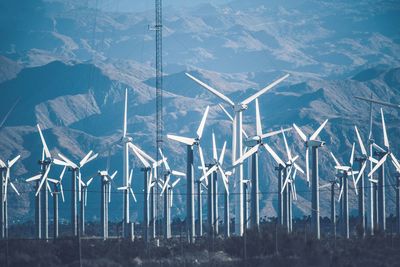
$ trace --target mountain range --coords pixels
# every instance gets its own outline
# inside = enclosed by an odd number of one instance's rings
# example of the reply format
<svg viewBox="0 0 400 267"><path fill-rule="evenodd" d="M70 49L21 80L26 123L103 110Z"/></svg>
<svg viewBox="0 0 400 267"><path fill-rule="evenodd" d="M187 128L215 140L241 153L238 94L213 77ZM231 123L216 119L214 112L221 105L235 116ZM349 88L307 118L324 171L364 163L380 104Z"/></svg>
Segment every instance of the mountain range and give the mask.
<svg viewBox="0 0 400 267"><path fill-rule="evenodd" d="M325 118L330 120L320 137L327 143L320 153L320 175L322 184L334 176L334 164L328 152L333 151L343 163L349 159L351 146L355 140L354 125L359 127L366 142L369 114L369 105L353 98L356 96L373 97L399 104L400 79L398 18L400 7L396 1L336 1L332 3L328 1L223 1L182 6L180 1L172 1L164 7L163 44L164 65L163 96L164 132L192 136L207 105L211 107L205 130L203 145L207 159L211 158L211 131L215 131L219 148L228 139L227 163L230 162L230 147L231 123L218 106L219 100L186 77L184 73L188 72L236 100L242 99L286 73L292 74L285 83L259 98L264 130L275 130L295 123L311 134ZM119 8L116 1L30 1L22 4L8 0L0 2L0 34L5 37L0 41L0 116L4 115L16 103L5 124L0 130L0 158L6 159L18 154L23 155L12 173L22 194L20 198L10 193L10 218L14 221L33 220L33 186L23 181L38 172L41 153L41 143L34 124L40 124L53 155L61 152L77 162L90 150L100 153L100 158L82 170L85 181L105 166L110 153L111 169L120 170L114 185L110 218L120 221L122 214L122 197L114 188L122 184L122 148L114 145L109 153L109 144L117 142L122 136L123 95L126 87L129 93L128 130L135 143L151 154L155 155L155 107L154 32L148 29L154 24L154 11L144 8L137 11L128 4ZM262 150L260 156L260 183L262 216L275 216L277 182L273 160ZM165 139L164 149L172 166L181 171L185 170L184 146ZM304 178L299 175L297 188L299 199L295 204L295 216L309 214L311 195ZM398 110L384 108L389 136L394 153L399 146ZM87 209L89 220L99 218L99 183L96 179L90 190ZM142 177L138 162L134 160L134 189L140 201L132 207L134 218L141 218L141 193ZM175 200L174 215L184 217L185 181L181 181ZM290 132L289 139L292 150L300 156L300 164L304 167L304 147L296 133ZM255 133L255 113L253 103L244 114L245 130L250 133ZM382 142L379 108L374 107L374 136L378 144ZM283 139L279 136L268 140L280 156L285 157ZM321 191L322 216L329 214L329 191ZM394 190L388 189L388 213L394 212ZM69 204L67 200L60 211L61 217L69 219ZM355 214L356 196L351 190L350 197L351 213ZM388 163L389 185L393 183L392 168ZM50 175L56 179L61 171L55 167ZM69 189L70 179L65 179L64 189Z"/></svg>

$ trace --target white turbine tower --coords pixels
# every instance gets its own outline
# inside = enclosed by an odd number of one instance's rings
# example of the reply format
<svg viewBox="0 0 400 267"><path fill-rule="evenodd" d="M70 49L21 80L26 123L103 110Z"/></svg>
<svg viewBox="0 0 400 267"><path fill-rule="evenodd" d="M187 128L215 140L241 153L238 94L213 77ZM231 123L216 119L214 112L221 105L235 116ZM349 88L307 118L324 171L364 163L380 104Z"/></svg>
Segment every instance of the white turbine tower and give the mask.
<svg viewBox="0 0 400 267"><path fill-rule="evenodd" d="M314 234L317 239L320 239L320 219L319 196L319 184L318 161L318 148L324 146L326 142L316 140L316 139L328 121L329 120L325 120L317 130L308 138L299 127L295 123L293 126L300 137L303 141L306 147L306 174L308 184L309 182L309 149L312 148L312 179L311 184L312 188L311 221L311 227Z"/></svg>
<svg viewBox="0 0 400 267"><path fill-rule="evenodd" d="M94 178L95 177L91 177L86 183L79 179L79 183L81 183L81 190L80 217L80 235L85 235L85 208L87 204L87 200L88 188L92 182Z"/></svg>
<svg viewBox="0 0 400 267"><path fill-rule="evenodd" d="M210 86L199 80L186 72L187 76L206 89L218 97L227 104L234 110L235 114L233 118L232 137L232 165L238 159L242 156L243 149L242 128L242 112L247 109L248 105L257 98L268 91L272 88L280 83L288 77L289 77L289 74L285 75L259 91L251 96L240 102L235 103L231 99ZM242 236L244 232L243 205L243 166L239 165L237 170L234 173L235 192L236 196L235 215L235 231L237 235Z"/></svg>
<svg viewBox="0 0 400 267"><path fill-rule="evenodd" d="M196 133L197 137L193 138L184 137L173 135L168 134L167 137L171 140L177 141L186 145L187 147L187 170L186 174L187 180L187 207L187 216L186 221L188 234L188 238L190 243L194 243L195 231L195 220L194 197L194 166L193 147L196 145L198 148L199 155L203 172L205 174L205 167L203 154L200 142L203 132L209 110L209 106L207 106L202 118L201 122L198 128Z"/></svg>
<svg viewBox="0 0 400 267"><path fill-rule="evenodd" d="M17 162L20 157L20 154L11 160L7 160L7 164L0 159L0 177L1 181L0 194L1 199L0 200L0 209L1 209L0 213L1 239L8 238L8 188L9 186L14 190L17 195L20 195L14 184L10 178L10 171L12 166Z"/></svg>
<svg viewBox="0 0 400 267"><path fill-rule="evenodd" d="M93 160L97 158L98 154L97 153L93 155L93 151L89 151L82 159L79 163L75 163L59 152L58 155L62 160L60 164L69 167L72 173L71 192L71 218L72 232L73 236L78 236L78 227L77 196L81 202L81 183L78 181L81 180L81 168ZM76 185L78 182L78 193Z"/></svg>
<svg viewBox="0 0 400 267"><path fill-rule="evenodd" d="M117 171L116 171L111 175L109 175L108 170L108 166L106 170L98 171L98 176L100 177L101 181L101 197L100 199L101 203L101 207L100 214L101 212L101 217L102 235L104 241L108 238L109 231L108 222L108 216L109 212L108 211L109 203L111 200L111 184L112 180L116 177Z"/></svg>
<svg viewBox="0 0 400 267"><path fill-rule="evenodd" d="M337 176L342 180L340 180L341 188L340 186L339 200L341 204L341 211L342 211L340 215L341 229L342 236L348 239L349 237L349 214L348 191L348 179L351 175L356 194L358 193L356 183L355 174L358 174L358 171L354 171L353 168L355 148L355 143L353 143L352 149L349 161L349 166L341 165L332 152L330 153L336 164L335 168L338 172ZM343 199L341 198L343 194Z"/></svg>

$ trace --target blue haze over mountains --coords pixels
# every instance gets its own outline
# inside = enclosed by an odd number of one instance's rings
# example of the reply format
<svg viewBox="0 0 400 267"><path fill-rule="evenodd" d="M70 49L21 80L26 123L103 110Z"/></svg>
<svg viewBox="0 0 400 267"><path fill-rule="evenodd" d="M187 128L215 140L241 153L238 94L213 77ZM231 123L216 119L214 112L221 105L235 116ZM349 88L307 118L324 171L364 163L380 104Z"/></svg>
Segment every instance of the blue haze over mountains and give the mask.
<svg viewBox="0 0 400 267"><path fill-rule="evenodd" d="M353 99L355 95L368 96L372 93L383 100L400 103L400 38L399 25L400 5L398 1L254 1L181 1L164 1L164 100L165 132L189 136L194 133L206 105L212 105L204 134L204 147L207 159L211 156L211 130L216 131L219 148L231 133L231 125L217 105L218 99L195 84L183 74L188 71L236 100L242 99L285 73L290 73L291 77L283 84L260 98L260 105L264 130L274 130L296 123L309 133L328 117L330 121L320 137L328 144L321 152L320 178L325 181L333 177L333 163L328 153L331 149L342 162L349 160L351 144L355 139L353 125L357 124L366 142L368 126L368 105ZM22 159L13 171L19 191L26 192L34 188L23 180L39 172L37 161L41 155L41 143L34 124L40 123L52 153L62 152L78 162L90 149L100 153L100 158L82 170L85 181L106 165L108 143L119 140L122 133L123 94L125 87L129 89L128 130L135 142L151 154L155 155L155 72L154 68L155 48L154 32L148 29L154 22L153 1L143 1L133 5L131 1L19 1L3 0L0 4L0 116L4 116L15 101L20 100L0 132L0 158L6 159L21 153ZM33 220L33 193L24 193L19 198L10 193L10 220ZM277 187L276 176L270 156L261 151L260 191L275 192ZM172 167L185 171L185 146L165 140L165 150ZM384 109L393 152L399 151L399 114L396 110ZM311 196L303 177L299 177L297 186L299 201L295 203L295 215L309 214L309 200ZM88 195L88 220L99 218L99 182L95 180ZM276 193L263 193L261 199L261 215L275 216ZM114 147L111 151L111 169L119 170L115 185L122 185L122 147ZM133 218L141 218L141 202L142 174L135 168L133 185L140 202L132 206ZM112 195L110 219L120 220L122 215L122 198L118 192ZM301 163L304 167L304 147L295 133L289 133L292 150L301 155ZM245 113L245 128L250 133L255 133L254 104ZM185 206L184 195L176 194L173 214L184 217ZM374 108L374 134L378 143L382 143L378 108ZM282 158L285 154L282 138L271 138L272 146ZM328 215L329 192L321 192L322 215ZM69 219L69 192L65 192L67 201L61 207L61 217ZM389 214L393 210L394 192L391 187L388 191ZM62 169L53 167L50 177L57 178ZM350 204L354 213L355 197L351 190ZM68 189L71 182L66 174L64 188ZM178 190L185 194L184 180ZM230 162L230 149L225 162ZM394 170L388 165L390 175Z"/></svg>

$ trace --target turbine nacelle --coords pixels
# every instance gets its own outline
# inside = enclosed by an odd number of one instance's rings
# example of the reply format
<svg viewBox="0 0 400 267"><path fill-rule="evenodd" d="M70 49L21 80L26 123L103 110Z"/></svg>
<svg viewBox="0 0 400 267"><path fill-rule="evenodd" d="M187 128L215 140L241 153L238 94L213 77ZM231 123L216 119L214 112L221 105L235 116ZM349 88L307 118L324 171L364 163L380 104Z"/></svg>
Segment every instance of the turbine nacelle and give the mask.
<svg viewBox="0 0 400 267"><path fill-rule="evenodd" d="M246 147L253 147L259 144L261 144L262 140L261 136L251 136L253 137L249 137L244 140L244 143Z"/></svg>
<svg viewBox="0 0 400 267"><path fill-rule="evenodd" d="M309 147L321 147L325 145L325 142L323 141L313 140L309 140L306 142L306 146Z"/></svg>
<svg viewBox="0 0 400 267"><path fill-rule="evenodd" d="M240 104L235 104L233 107L234 111L236 112L240 112L248 109L248 105L247 104L239 103Z"/></svg>

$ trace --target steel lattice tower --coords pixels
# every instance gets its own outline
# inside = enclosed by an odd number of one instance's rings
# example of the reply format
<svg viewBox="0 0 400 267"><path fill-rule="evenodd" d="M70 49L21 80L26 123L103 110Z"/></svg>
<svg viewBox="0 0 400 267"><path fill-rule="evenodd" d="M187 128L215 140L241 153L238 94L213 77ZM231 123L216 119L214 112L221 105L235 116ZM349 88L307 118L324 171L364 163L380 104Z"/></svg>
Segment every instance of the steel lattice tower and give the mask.
<svg viewBox="0 0 400 267"><path fill-rule="evenodd" d="M163 115L162 110L163 106L162 101L162 97L163 92L162 85L163 81L162 76L163 71L162 68L162 0L155 0L156 22L155 26L156 36L156 158L157 162L161 157L159 154L159 150L162 149L163 139ZM159 189L156 185L157 198L155 222L156 224L159 212ZM162 172L159 171L160 168L157 168L157 184L158 184L159 175L158 174Z"/></svg>

